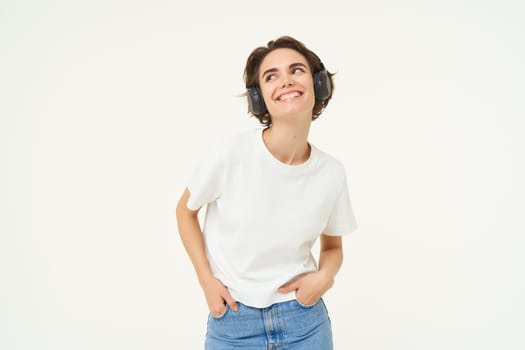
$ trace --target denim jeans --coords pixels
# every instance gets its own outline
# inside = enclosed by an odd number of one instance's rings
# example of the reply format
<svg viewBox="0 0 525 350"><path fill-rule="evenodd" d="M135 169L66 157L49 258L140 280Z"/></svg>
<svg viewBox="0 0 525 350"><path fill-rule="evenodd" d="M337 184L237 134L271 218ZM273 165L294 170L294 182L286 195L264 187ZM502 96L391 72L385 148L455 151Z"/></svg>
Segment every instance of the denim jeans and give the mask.
<svg viewBox="0 0 525 350"><path fill-rule="evenodd" d="M238 302L239 311L235 312L227 306L224 314L218 317L208 315L208 322L205 346L205 350L223 350L238 349L261 350L333 350L333 344L330 320L324 303L321 298L316 304L305 306L294 300L274 304L266 308L253 308Z"/></svg>

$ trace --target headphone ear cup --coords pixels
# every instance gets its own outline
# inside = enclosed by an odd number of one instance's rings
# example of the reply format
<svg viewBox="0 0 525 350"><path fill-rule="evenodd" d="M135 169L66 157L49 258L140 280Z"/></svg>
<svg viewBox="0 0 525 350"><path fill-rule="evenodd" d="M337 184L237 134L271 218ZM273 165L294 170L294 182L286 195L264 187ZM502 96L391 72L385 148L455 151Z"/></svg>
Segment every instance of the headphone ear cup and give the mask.
<svg viewBox="0 0 525 350"><path fill-rule="evenodd" d="M332 88L328 73L325 69L324 69L314 74L314 85L315 95L318 100L325 100L330 97Z"/></svg>
<svg viewBox="0 0 525 350"><path fill-rule="evenodd" d="M257 87L252 87L247 89L247 100L248 98L249 111L255 115L260 115L265 114L267 110L260 89Z"/></svg>

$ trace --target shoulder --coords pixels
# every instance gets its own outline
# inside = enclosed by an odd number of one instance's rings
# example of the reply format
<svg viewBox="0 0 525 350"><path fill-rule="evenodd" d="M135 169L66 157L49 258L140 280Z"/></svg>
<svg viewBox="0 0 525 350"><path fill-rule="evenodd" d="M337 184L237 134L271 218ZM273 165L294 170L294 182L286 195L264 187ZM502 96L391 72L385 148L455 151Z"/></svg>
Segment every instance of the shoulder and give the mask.
<svg viewBox="0 0 525 350"><path fill-rule="evenodd" d="M338 194L342 188L343 188L347 178L346 175L346 171L343 163L337 159L337 158L330 154L317 148L318 156L318 171L323 174L322 176L329 185L327 187L334 189Z"/></svg>
<svg viewBox="0 0 525 350"><path fill-rule="evenodd" d="M344 176L345 174L345 168L343 163L336 158L330 154L320 149L314 145L313 146L314 148L315 146L319 156L319 165L322 167L326 168L332 172L340 176Z"/></svg>

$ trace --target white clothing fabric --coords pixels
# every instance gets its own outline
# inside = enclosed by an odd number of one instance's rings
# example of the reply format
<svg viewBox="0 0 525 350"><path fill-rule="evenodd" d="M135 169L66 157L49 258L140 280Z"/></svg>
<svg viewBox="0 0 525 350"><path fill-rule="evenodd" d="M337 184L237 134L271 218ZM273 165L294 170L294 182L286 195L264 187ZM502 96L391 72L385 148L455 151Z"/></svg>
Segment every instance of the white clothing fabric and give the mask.
<svg viewBox="0 0 525 350"><path fill-rule="evenodd" d="M277 160L266 147L262 137L262 128L243 132L215 143L190 178L188 185L190 196L186 206L193 211L207 204L203 228L208 258L214 275L228 288L234 299L250 306L262 308L274 303L295 299L295 293L279 293L278 288L298 275L317 270L317 264L310 250L321 233L337 236L352 233L357 227L349 196L345 171L341 163L311 144L311 154L307 161L298 165L288 165Z"/></svg>

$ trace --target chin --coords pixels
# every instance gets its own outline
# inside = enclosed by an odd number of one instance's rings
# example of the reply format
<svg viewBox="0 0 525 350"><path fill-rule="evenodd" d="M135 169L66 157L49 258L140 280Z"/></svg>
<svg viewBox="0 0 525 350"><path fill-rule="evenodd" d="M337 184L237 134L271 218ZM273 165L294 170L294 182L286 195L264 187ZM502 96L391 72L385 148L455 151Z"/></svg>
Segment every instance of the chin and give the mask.
<svg viewBox="0 0 525 350"><path fill-rule="evenodd" d="M312 115L313 111L313 106L289 106L289 108L280 108L275 110L270 114L273 116L280 116L284 117L289 116L293 116L299 114L305 114Z"/></svg>
<svg viewBox="0 0 525 350"><path fill-rule="evenodd" d="M306 104L300 103L302 104L277 105L270 109L269 110L271 115L291 115L301 113L311 113L313 110L313 104Z"/></svg>

